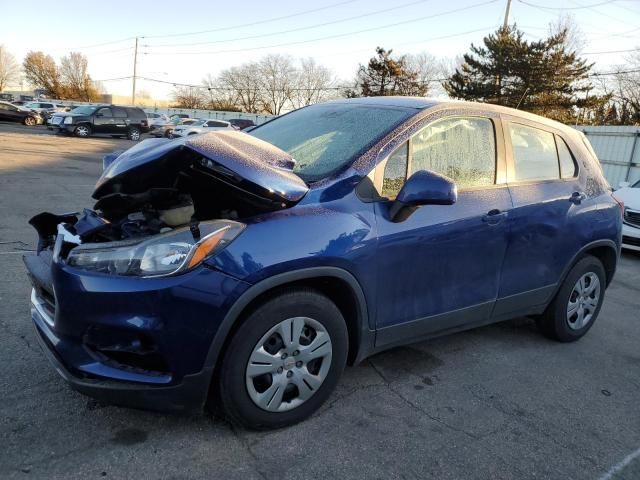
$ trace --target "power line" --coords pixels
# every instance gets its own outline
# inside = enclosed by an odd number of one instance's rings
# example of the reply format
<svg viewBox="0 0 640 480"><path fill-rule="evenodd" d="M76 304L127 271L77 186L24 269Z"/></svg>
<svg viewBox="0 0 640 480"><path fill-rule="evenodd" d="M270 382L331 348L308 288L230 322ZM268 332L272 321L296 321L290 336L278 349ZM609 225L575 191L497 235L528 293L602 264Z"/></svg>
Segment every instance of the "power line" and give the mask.
<svg viewBox="0 0 640 480"><path fill-rule="evenodd" d="M420 17L375 27L368 28L355 31L303 40L299 41L244 48L213 51L177 52L149 52L150 55L207 55L229 53L233 53L296 45L311 43L329 39L340 38L357 34L389 28L418 22L423 20L435 18L459 12L464 11L494 3L499 0L490 0L487 1L443 12Z"/></svg>
<svg viewBox="0 0 640 480"><path fill-rule="evenodd" d="M529 2L525 0L517 0L521 3L531 7L548 10L576 10L592 8L609 4L613 3L618 0L609 0L594 4L575 7L551 7L537 4Z"/></svg>
<svg viewBox="0 0 640 480"><path fill-rule="evenodd" d="M630 49L616 50L604 51L588 52L584 52L583 55L590 55L607 54L622 53L626 53L640 51L640 48L634 48Z"/></svg>
<svg viewBox="0 0 640 480"><path fill-rule="evenodd" d="M339 19L297 28L248 36L201 42L174 44L149 44L144 46L151 47L177 47L190 46L205 45L238 41L261 38L308 30L336 24L356 19L359 19L384 13L427 2L433 0L419 0L399 5L392 7Z"/></svg>
<svg viewBox="0 0 640 480"><path fill-rule="evenodd" d="M358 0L347 0L332 4L330 4L325 6L286 15L243 24L239 24L215 29L171 34L159 35L154 35L143 37L144 38L164 38L197 35L207 33L211 33L249 27L291 18L321 11L347 4L352 3Z"/></svg>

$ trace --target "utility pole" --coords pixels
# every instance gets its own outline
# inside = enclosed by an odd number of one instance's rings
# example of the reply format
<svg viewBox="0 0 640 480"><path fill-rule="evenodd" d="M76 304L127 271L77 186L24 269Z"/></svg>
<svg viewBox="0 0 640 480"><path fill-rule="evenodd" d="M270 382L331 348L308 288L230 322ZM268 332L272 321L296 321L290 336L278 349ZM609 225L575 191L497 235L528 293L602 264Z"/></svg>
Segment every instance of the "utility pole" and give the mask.
<svg viewBox="0 0 640 480"><path fill-rule="evenodd" d="M136 91L136 85L137 65L138 43L138 37L135 37L134 61L133 66L133 82L132 91L131 102L135 107Z"/></svg>
<svg viewBox="0 0 640 480"><path fill-rule="evenodd" d="M507 0L507 2L504 19L503 24L503 28L505 29L508 27L509 17L511 5L511 0Z"/></svg>

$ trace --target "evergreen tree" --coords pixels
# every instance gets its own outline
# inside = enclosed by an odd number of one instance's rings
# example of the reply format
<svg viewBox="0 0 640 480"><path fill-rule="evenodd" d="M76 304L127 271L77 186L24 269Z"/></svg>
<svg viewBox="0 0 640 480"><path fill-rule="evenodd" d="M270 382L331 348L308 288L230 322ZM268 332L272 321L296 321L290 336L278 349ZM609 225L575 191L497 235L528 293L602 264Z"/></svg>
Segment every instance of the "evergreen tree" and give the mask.
<svg viewBox="0 0 640 480"><path fill-rule="evenodd" d="M502 28L484 38L483 46L471 45L471 52L464 55L464 62L443 85L450 96L461 99L478 101L517 108L565 122L573 122L580 113L598 109L607 101L607 97L589 95L593 88L588 79L593 64L588 63L569 48L568 28L564 28L539 41L529 42L523 39L523 33L515 26Z"/></svg>
<svg viewBox="0 0 640 480"><path fill-rule="evenodd" d="M427 83L419 81L419 72L411 68L405 55L397 58L392 57L392 50L386 50L381 47L376 47L376 56L371 58L366 66L360 65L357 73L356 88L345 92L345 96L349 97L368 96L388 96L392 95L415 96L426 96L428 89Z"/></svg>

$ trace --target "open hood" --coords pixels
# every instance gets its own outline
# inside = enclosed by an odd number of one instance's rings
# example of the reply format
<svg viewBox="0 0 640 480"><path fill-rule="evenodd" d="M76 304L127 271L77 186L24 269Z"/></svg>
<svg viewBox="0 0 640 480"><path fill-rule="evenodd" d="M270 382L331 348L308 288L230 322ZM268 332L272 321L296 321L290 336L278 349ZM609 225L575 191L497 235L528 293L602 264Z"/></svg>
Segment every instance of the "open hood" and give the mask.
<svg viewBox="0 0 640 480"><path fill-rule="evenodd" d="M289 154L268 143L238 131L222 130L176 140L160 139L148 139L122 153L107 165L94 190L93 197L98 200L111 194L139 194L154 188L178 188L189 190L188 184L197 184L200 190L215 189L222 186L244 192L255 200L281 204L285 207L298 202L308 191L306 184L293 171L295 162Z"/></svg>

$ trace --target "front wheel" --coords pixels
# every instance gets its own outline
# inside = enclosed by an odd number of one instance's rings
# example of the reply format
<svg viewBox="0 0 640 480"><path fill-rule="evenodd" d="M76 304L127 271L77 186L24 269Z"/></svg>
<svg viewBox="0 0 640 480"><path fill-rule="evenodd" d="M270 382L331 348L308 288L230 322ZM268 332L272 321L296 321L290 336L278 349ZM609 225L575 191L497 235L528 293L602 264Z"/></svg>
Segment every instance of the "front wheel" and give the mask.
<svg viewBox="0 0 640 480"><path fill-rule="evenodd" d="M89 137L91 134L91 128L87 125L79 125L75 128L74 132L76 136L83 138Z"/></svg>
<svg viewBox="0 0 640 480"><path fill-rule="evenodd" d="M28 116L26 118L25 116L23 123L27 126L35 126L37 123L36 117Z"/></svg>
<svg viewBox="0 0 640 480"><path fill-rule="evenodd" d="M346 363L348 346L348 333L341 313L334 303L321 293L311 290L297 290L284 293L273 298L254 310L238 328L227 347L220 367L219 382L219 400L226 415L232 422L249 428L260 429L277 428L294 424L310 416L329 396L335 387Z"/></svg>
<svg viewBox="0 0 640 480"><path fill-rule="evenodd" d="M569 272L555 298L543 314L537 320L538 326L546 336L564 342L570 342L579 339L589 330L596 320L603 303L606 284L606 275L601 261L595 257L589 255L578 261Z"/></svg>

